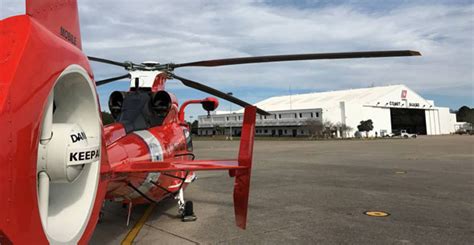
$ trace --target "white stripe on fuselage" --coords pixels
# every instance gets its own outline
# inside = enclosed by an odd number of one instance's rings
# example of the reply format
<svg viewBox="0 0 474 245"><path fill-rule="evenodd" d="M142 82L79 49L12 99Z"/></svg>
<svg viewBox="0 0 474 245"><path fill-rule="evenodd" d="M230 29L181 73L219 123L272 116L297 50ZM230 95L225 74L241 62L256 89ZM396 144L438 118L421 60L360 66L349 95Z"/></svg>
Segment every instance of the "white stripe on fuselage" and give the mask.
<svg viewBox="0 0 474 245"><path fill-rule="evenodd" d="M134 132L133 133L140 137L147 145L149 149L150 159L153 162L163 161L163 150L161 145L157 138L151 133L147 130L143 130ZM155 186L150 182L157 182L161 174L162 173L156 172L150 172L147 176L143 183L136 189L140 190L143 193L148 193L150 189ZM142 196L138 192L134 191L127 196L131 199L137 198Z"/></svg>

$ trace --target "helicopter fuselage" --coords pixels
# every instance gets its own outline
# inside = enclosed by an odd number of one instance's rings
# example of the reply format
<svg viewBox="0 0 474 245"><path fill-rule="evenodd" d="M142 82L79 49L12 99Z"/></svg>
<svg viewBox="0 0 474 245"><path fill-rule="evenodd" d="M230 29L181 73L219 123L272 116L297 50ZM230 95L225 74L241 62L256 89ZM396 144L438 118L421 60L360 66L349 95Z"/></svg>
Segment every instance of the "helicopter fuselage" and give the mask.
<svg viewBox="0 0 474 245"><path fill-rule="evenodd" d="M133 168L133 164L145 161L158 162L166 160L190 160L195 157L192 153L192 143L191 136L188 125L182 122L173 122L148 129L132 132L127 134L123 126L119 123L115 123L104 127L104 135L106 142L109 161L111 168L116 168L120 165L128 165L127 167ZM150 199L157 202L170 195L177 192L181 187L185 188L189 182L193 180L195 176L194 172L178 171L161 174L157 172L143 173L122 173L112 176L109 183L107 191L106 198L114 201L118 201L126 203L133 202L134 204L149 202Z"/></svg>

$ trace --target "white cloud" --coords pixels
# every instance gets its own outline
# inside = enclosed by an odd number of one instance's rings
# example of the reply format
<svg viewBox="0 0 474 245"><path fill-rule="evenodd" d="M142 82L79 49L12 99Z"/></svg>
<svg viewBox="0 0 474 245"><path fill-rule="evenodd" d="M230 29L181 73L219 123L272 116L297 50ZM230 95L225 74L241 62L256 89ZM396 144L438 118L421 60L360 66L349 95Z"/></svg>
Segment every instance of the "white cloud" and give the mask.
<svg viewBox="0 0 474 245"><path fill-rule="evenodd" d="M423 93L463 96L472 96L473 75L474 7L473 3L453 4L437 2L433 4L422 1L405 1L399 4L377 2L372 8L366 1L363 7L352 4L328 4L309 8L289 4L274 4L264 1L166 1L144 0L140 1L108 0L94 1L79 1L84 50L87 54L120 60L157 60L161 62L182 62L206 59L253 55L364 50L399 49L410 49L422 51L423 57L349 60L313 61L251 65L217 68L186 68L176 72L197 81L207 81L210 85L226 91L238 91L243 88L250 89L255 88L256 93L242 99L258 97L259 91L269 87L286 92L290 83L293 89L327 90L360 87L374 84L378 85L403 83ZM95 65L97 78L112 74L121 74L119 70ZM19 2L6 2L7 8L11 8Z"/></svg>
<svg viewBox="0 0 474 245"><path fill-rule="evenodd" d="M99 1L81 1L85 51L89 53L121 59L172 61L176 62L225 57L270 54L385 49L411 49L420 50L424 56L420 58L401 58L346 61L321 61L265 65L249 65L236 67L205 69L187 69L184 73L198 80L202 79L222 88L237 89L242 86L255 87L265 87L270 83L275 87L287 88L290 81L294 82L293 86L314 89L364 86L374 81L378 84L395 83L405 83L419 90L433 90L456 83L460 87L472 84L473 48L473 5L421 5L411 4L383 11L364 11L349 5L327 6L310 10L288 6L272 6L256 1L153 1L134 2L133 6L129 1ZM454 87L441 92L452 94L465 94L471 92Z"/></svg>

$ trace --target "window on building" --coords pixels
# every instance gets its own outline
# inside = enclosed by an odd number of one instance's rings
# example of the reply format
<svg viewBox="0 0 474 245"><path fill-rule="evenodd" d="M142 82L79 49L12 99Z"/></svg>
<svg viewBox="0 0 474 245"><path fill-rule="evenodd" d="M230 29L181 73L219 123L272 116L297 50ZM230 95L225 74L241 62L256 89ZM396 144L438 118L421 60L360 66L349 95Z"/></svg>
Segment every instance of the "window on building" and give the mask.
<svg viewBox="0 0 474 245"><path fill-rule="evenodd" d="M266 115L265 117L264 115L264 119L267 119Z"/></svg>
<svg viewBox="0 0 474 245"><path fill-rule="evenodd" d="M226 117L226 120L229 121L229 117Z"/></svg>
<svg viewBox="0 0 474 245"><path fill-rule="evenodd" d="M311 118L313 118L313 112L311 112Z"/></svg>
<svg viewBox="0 0 474 245"><path fill-rule="evenodd" d="M277 114L275 114L274 119L277 119Z"/></svg>
<svg viewBox="0 0 474 245"><path fill-rule="evenodd" d="M303 117L301 112L300 114L299 112L299 117L302 118Z"/></svg>
<svg viewBox="0 0 474 245"><path fill-rule="evenodd" d="M287 130L285 128L284 133L287 134Z"/></svg>
<svg viewBox="0 0 474 245"><path fill-rule="evenodd" d="M278 118L281 119L281 114L278 114Z"/></svg>
<svg viewBox="0 0 474 245"><path fill-rule="evenodd" d="M316 117L319 118L319 112L316 112Z"/></svg>
<svg viewBox="0 0 474 245"><path fill-rule="evenodd" d="M304 130L301 130L301 134L304 134Z"/></svg>
<svg viewBox="0 0 474 245"><path fill-rule="evenodd" d="M268 133L268 130L266 129L265 128L264 133Z"/></svg>

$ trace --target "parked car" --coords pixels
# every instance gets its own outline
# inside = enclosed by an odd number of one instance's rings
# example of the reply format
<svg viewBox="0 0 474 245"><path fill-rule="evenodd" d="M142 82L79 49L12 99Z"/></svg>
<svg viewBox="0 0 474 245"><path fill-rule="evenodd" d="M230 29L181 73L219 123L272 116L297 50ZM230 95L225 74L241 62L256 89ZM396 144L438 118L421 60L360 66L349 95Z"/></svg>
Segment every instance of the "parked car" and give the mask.
<svg viewBox="0 0 474 245"><path fill-rule="evenodd" d="M405 130L400 130L399 132L395 131L390 133L386 133L385 132L384 137L396 138L394 137L409 138L416 138L417 136L417 134L411 134L409 133Z"/></svg>
<svg viewBox="0 0 474 245"><path fill-rule="evenodd" d="M385 133L383 137L388 137L392 138L396 135L393 133Z"/></svg>
<svg viewBox="0 0 474 245"><path fill-rule="evenodd" d="M400 136L403 138L415 138L418 136L415 134L411 134L409 133L405 130L401 130L400 132Z"/></svg>

